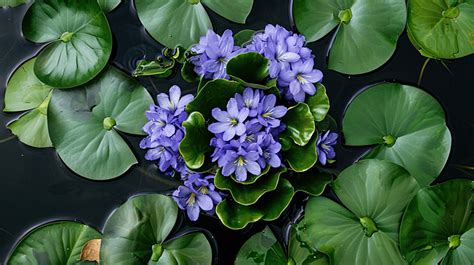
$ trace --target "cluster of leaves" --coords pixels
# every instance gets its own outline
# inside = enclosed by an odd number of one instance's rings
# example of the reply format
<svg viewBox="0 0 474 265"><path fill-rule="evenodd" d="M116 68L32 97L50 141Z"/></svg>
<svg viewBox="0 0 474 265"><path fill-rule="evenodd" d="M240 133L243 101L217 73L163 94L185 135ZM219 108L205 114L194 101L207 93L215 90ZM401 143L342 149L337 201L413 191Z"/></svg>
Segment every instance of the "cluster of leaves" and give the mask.
<svg viewBox="0 0 474 265"><path fill-rule="evenodd" d="M102 234L93 228L77 222L69 221L58 221L45 224L33 229L20 241L10 255L6 263L7 265L36 264L121 264L127 265L156 264L197 264L206 265L212 263L212 248L205 234L198 231L192 231L170 234L178 222L178 208L175 202L167 196L156 194L134 196L114 211L106 221Z"/></svg>
<svg viewBox="0 0 474 265"><path fill-rule="evenodd" d="M33 2L26 14L23 23L23 31L26 39L40 43L48 43L37 56L27 61L16 70L8 82L5 97L5 112L15 112L26 111L22 116L7 126L24 144L39 148L54 147L61 158L71 170L84 177L96 180L104 180L114 178L122 174L137 161L132 151L118 132L140 135L144 134L141 129L147 121L143 114L152 102L151 96L142 86L125 74L111 66L107 66L112 47L112 36L107 20L102 10L113 10L121 1L98 1L90 0L86 3L74 1L57 1L43 0Z"/></svg>
<svg viewBox="0 0 474 265"><path fill-rule="evenodd" d="M474 50L472 29L474 25L474 3L470 1L455 0L451 1L439 0L411 0L407 2L403 0L360 0L338 1L312 0L294 0L293 5L293 14L297 28L310 42L318 40L336 29L329 53L328 68L346 74L363 74L377 69L389 60L395 51L398 39L407 25L407 31L411 41L424 57L437 59L454 59L473 54Z"/></svg>

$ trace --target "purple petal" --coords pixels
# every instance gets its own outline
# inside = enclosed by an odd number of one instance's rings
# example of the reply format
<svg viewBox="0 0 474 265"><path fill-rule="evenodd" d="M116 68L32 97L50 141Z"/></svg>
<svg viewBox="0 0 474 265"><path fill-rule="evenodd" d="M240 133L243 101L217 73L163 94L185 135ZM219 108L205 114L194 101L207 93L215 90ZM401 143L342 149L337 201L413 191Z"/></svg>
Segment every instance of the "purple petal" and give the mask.
<svg viewBox="0 0 474 265"><path fill-rule="evenodd" d="M269 110L275 106L276 100L276 96L272 94L265 96L263 103L263 109L266 110L264 111Z"/></svg>
<svg viewBox="0 0 474 265"><path fill-rule="evenodd" d="M212 116L218 121L223 122L227 122L229 120L229 116L227 112L225 111L223 111L218 108L214 108L212 111Z"/></svg>
<svg viewBox="0 0 474 265"><path fill-rule="evenodd" d="M276 168L280 167L281 165L281 161L278 155L274 154L270 154L270 159L268 161L268 165L269 163L271 167Z"/></svg>
<svg viewBox="0 0 474 265"><path fill-rule="evenodd" d="M195 221L197 220L199 216L200 210L199 206L195 203L190 205L189 205L186 207L187 213L188 216L191 221Z"/></svg>
<svg viewBox="0 0 474 265"><path fill-rule="evenodd" d="M239 112L237 102L235 99L236 98L232 98L228 101L227 106L227 111L230 117L237 118L239 114Z"/></svg>
<svg viewBox="0 0 474 265"><path fill-rule="evenodd" d="M304 74L302 74L302 78L303 78L308 81L312 83L317 83L321 81L323 77L323 73L321 71L314 69L316 70L312 70L310 73Z"/></svg>
<svg viewBox="0 0 474 265"><path fill-rule="evenodd" d="M159 105L161 108L169 110L171 106L171 103L168 95L164 93L159 93L157 97L157 101Z"/></svg>
<svg viewBox="0 0 474 265"><path fill-rule="evenodd" d="M300 60L300 56L297 54L293 52L287 52L285 53L279 57L279 60L282 61L286 62L293 63L299 60Z"/></svg>
<svg viewBox="0 0 474 265"><path fill-rule="evenodd" d="M327 161L326 153L324 152L320 152L319 160L321 164L322 165L326 165Z"/></svg>
<svg viewBox="0 0 474 265"><path fill-rule="evenodd" d="M286 107L282 106L275 106L277 107L273 108L272 113L272 117L276 118L280 118L284 116L284 114L285 116L288 110Z"/></svg>
<svg viewBox="0 0 474 265"><path fill-rule="evenodd" d="M235 128L231 127L227 127L225 131L222 132L224 132L223 139L225 141L229 141L234 137L236 133ZM244 128L245 130L245 127Z"/></svg>
<svg viewBox="0 0 474 265"><path fill-rule="evenodd" d="M249 113L249 109L248 108L244 108L242 109L241 109L237 117L238 121L240 122L244 122L247 117L248 117Z"/></svg>
<svg viewBox="0 0 474 265"><path fill-rule="evenodd" d="M178 109L186 107L186 105L190 103L190 102L194 100L194 96L192 94L188 94L184 96L180 99L180 100L178 104L178 108L180 108Z"/></svg>
<svg viewBox="0 0 474 265"><path fill-rule="evenodd" d="M170 97L170 101L171 101L174 107L177 107L181 96L181 91L180 87L174 85L170 88L169 93Z"/></svg>
<svg viewBox="0 0 474 265"><path fill-rule="evenodd" d="M208 126L208 130L213 133L215 134L219 133L223 133L223 132L227 131L230 126L229 127L229 123L221 122L215 122L217 123L212 123L212 124Z"/></svg>
<svg viewBox="0 0 474 265"><path fill-rule="evenodd" d="M205 211L209 211L210 210L213 208L213 202L211 198L208 195L204 195L200 194L202 195L197 195L197 202L201 209Z"/></svg>
<svg viewBox="0 0 474 265"><path fill-rule="evenodd" d="M258 152L254 151L252 151L248 152L245 156L246 160L251 161L256 161L259 157L259 156Z"/></svg>
<svg viewBox="0 0 474 265"><path fill-rule="evenodd" d="M306 60L302 66L301 71L301 73L309 73L313 70L314 64L314 60L310 59L312 60Z"/></svg>
<svg viewBox="0 0 474 265"><path fill-rule="evenodd" d="M313 83L304 83L306 84L302 84L301 86L304 92L305 92L310 95L314 95L316 93L316 89Z"/></svg>
<svg viewBox="0 0 474 265"><path fill-rule="evenodd" d="M237 136L241 136L246 132L246 128L244 124L242 123L240 123L235 126L235 133ZM232 137L233 139L233 136Z"/></svg>
<svg viewBox="0 0 474 265"><path fill-rule="evenodd" d="M279 78L287 83L289 83L294 80L296 79L296 73L292 71L282 71L279 76Z"/></svg>
<svg viewBox="0 0 474 265"><path fill-rule="evenodd" d="M253 161L248 161L246 165L247 171L254 175L260 175L261 173L261 169L258 163Z"/></svg>
<svg viewBox="0 0 474 265"><path fill-rule="evenodd" d="M245 167L241 166L237 166L235 174L236 175L236 179L239 181L246 181L247 179L247 169L246 171ZM257 165L258 167L258 164Z"/></svg>
<svg viewBox="0 0 474 265"><path fill-rule="evenodd" d="M299 93L300 93L301 90L301 86L299 82L296 79L294 80L290 83L289 89L290 87L290 92L293 96Z"/></svg>
<svg viewBox="0 0 474 265"><path fill-rule="evenodd" d="M175 126L171 125L172 124L168 124L164 127L163 132L163 134L168 137L170 137L174 135L176 131L176 130Z"/></svg>
<svg viewBox="0 0 474 265"><path fill-rule="evenodd" d="M234 161L228 161L228 162L222 169L222 174L225 176L229 176L235 172L236 168L236 167L233 162Z"/></svg>

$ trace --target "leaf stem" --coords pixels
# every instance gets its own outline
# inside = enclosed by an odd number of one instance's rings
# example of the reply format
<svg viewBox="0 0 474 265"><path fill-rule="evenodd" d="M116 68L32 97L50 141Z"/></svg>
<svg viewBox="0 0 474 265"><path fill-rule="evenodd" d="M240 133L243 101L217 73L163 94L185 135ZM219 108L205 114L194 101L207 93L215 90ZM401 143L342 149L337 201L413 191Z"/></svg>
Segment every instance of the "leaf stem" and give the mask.
<svg viewBox="0 0 474 265"><path fill-rule="evenodd" d="M426 68L428 64L431 59L432 58L427 58L424 63L421 69L418 80L418 86L420 85L424 74Z"/></svg>
<svg viewBox="0 0 474 265"><path fill-rule="evenodd" d="M8 137L0 140L0 144L4 143L16 138L16 136L14 135L12 135Z"/></svg>

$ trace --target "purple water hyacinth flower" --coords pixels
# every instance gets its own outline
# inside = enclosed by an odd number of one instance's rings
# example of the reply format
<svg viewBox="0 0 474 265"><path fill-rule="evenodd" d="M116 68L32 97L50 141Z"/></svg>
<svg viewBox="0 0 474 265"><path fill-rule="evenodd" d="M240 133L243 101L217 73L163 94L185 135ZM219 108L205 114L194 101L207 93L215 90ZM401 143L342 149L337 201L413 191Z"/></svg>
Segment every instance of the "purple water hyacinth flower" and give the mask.
<svg viewBox="0 0 474 265"><path fill-rule="evenodd" d="M262 132L262 126L258 121L257 119L253 119L251 120L246 122L245 125L246 129L245 134L244 134L239 138L239 142L243 145L245 146L257 142L258 136L260 134L265 132Z"/></svg>
<svg viewBox="0 0 474 265"><path fill-rule="evenodd" d="M208 175L203 177L203 175L199 174L192 174L187 177L187 180L184 182L189 184L194 186L192 187L196 187L197 191L203 195L207 195L208 196L212 199L213 205L216 205L222 201L223 196L224 195L215 190L215 187L213 183L215 176L213 175Z"/></svg>
<svg viewBox="0 0 474 265"><path fill-rule="evenodd" d="M286 114L288 110L285 106L280 105L275 107L276 101L276 95L271 94L263 97L263 101L259 103L258 112L258 120L263 126L268 127L277 128L280 124L280 119Z"/></svg>
<svg viewBox="0 0 474 265"><path fill-rule="evenodd" d="M232 139L235 135L240 136L245 133L245 127L244 122L247 118L249 114L249 108L243 108L239 110L237 102L235 98L231 98L228 102L227 107L227 111L223 111L219 108L214 108L212 111L212 115L218 122L213 123L209 125L208 130L211 132L216 134L223 133L223 140L228 141Z"/></svg>
<svg viewBox="0 0 474 265"><path fill-rule="evenodd" d="M264 53L265 57L270 60L269 73L271 78L275 78L279 76L280 72L285 69L289 68L290 63L295 63L301 60L300 55L296 52L292 52L290 47L288 45L286 37L281 36L274 42L268 42Z"/></svg>
<svg viewBox="0 0 474 265"><path fill-rule="evenodd" d="M258 138L257 143L259 147L259 152L260 156L258 162L261 168L265 168L267 164L274 168L277 168L281 166L281 160L278 154L281 150L282 145L274 140L271 134L261 134Z"/></svg>
<svg viewBox="0 0 474 265"><path fill-rule="evenodd" d="M210 29L206 35L201 37L199 43L191 47L192 52L197 54L189 59L195 66L194 71L200 76L209 79L228 78L226 71L226 65L229 60L243 51L240 47L234 45L233 34L231 30L227 30L220 36Z"/></svg>
<svg viewBox="0 0 474 265"><path fill-rule="evenodd" d="M169 95L164 93L158 94L157 99L158 104L160 108L169 111L173 116L177 116L181 114L185 110L185 106L193 100L194 96L190 94L181 97L181 90L178 86L174 85L169 89Z"/></svg>
<svg viewBox="0 0 474 265"><path fill-rule="evenodd" d="M239 181L246 181L249 173L256 175L261 174L261 167L257 162L259 158L259 155L257 151L252 151L248 152L241 148L240 147L238 151L230 150L227 151L219 166L222 167L222 174L225 176L229 176L235 173L236 179Z"/></svg>
<svg viewBox="0 0 474 265"><path fill-rule="evenodd" d="M280 76L280 83L284 86L289 86L289 93L293 98L297 102L304 102L306 94L310 95L314 95L316 91L315 83L321 82L323 76L322 72L314 68L314 60L308 60L305 62L299 62L292 64L291 69L282 72Z"/></svg>
<svg viewBox="0 0 474 265"><path fill-rule="evenodd" d="M239 108L244 108L244 107L249 109L249 117L256 117L258 112L258 106L261 98L263 98L263 92L257 88L254 92L254 90L250 88L246 88L243 93L244 94L235 94L235 98L237 102Z"/></svg>
<svg viewBox="0 0 474 265"><path fill-rule="evenodd" d="M334 145L336 145L337 144L338 134L334 132L328 131L323 135L319 135L318 138L316 146L317 146L318 159L320 163L320 164L325 165L327 164L327 160L333 160L336 156L336 154L334 150Z"/></svg>

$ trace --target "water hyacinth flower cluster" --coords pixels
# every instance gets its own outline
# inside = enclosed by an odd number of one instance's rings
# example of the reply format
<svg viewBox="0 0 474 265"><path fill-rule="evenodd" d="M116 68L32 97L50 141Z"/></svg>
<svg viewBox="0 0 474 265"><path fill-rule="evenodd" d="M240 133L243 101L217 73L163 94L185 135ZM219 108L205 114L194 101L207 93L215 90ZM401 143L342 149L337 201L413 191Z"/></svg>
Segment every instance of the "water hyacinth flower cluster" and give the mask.
<svg viewBox="0 0 474 265"><path fill-rule="evenodd" d="M145 158L156 163L159 171L179 179L182 183L172 194L173 199L192 221L198 220L200 213L216 214L224 225L234 229L240 229L260 219L271 220L278 218L289 204L296 190L312 194L311 188L305 189L304 185L322 185L314 173L292 178L294 174L301 174L315 167L316 162L323 166L335 161L334 147L339 136L328 128L322 129L316 125L327 115L328 105L320 108L314 104L329 104L325 89L316 92L316 86L322 79L322 73L314 67L314 57L310 49L306 47L304 37L293 33L279 26L268 25L264 31L255 33L243 46L236 46L231 31L226 30L221 37L211 30L186 52L188 56L182 70L183 78L188 70L200 78L199 88L196 95L181 95L180 87L172 86L168 94L162 93L157 96L157 105L152 105L146 115L149 121L143 129L148 135L139 145L147 151ZM327 113L311 112L315 109L325 109ZM184 78L189 82L196 79Z"/></svg>

